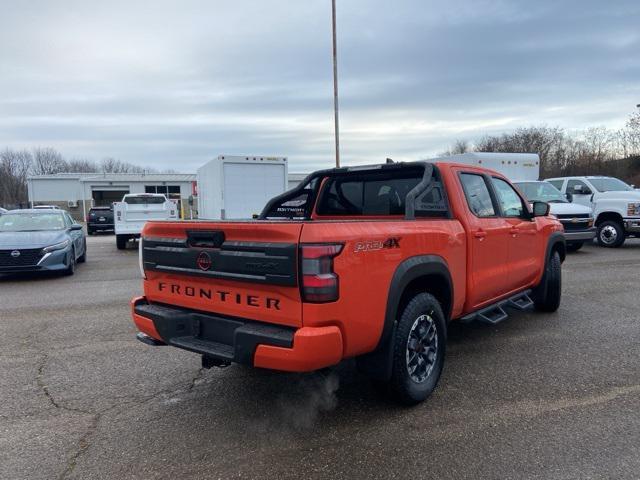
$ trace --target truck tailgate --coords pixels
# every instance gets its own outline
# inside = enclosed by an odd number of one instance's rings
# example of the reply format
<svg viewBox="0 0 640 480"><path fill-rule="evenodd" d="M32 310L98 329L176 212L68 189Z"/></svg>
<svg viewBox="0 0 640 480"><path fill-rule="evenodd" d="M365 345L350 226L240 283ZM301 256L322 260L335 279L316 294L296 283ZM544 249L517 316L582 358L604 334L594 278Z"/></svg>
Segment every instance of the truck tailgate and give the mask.
<svg viewBox="0 0 640 480"><path fill-rule="evenodd" d="M143 231L142 258L146 276L144 291L148 301L184 307L196 310L234 317L297 327L302 326L302 307L298 283L297 249L302 223L291 222L152 222L146 224Z"/></svg>

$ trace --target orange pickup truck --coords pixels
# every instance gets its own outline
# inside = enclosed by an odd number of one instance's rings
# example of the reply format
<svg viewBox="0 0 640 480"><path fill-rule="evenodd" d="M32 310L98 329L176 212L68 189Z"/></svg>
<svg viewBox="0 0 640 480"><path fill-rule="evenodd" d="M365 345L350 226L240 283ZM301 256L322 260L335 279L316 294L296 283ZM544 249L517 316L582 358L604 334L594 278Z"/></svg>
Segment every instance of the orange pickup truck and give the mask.
<svg viewBox="0 0 640 480"><path fill-rule="evenodd" d="M236 362L268 369L298 372L311 371L335 365L345 358L355 357L360 370L395 393L400 401L410 404L422 401L434 390L444 365L448 321L498 323L506 318L508 309L556 311L561 299L561 263L566 255L563 228L542 201L531 205L501 174L477 167L447 163L412 162L322 170L309 175L298 187L271 200L256 221L149 221L144 228L140 245L140 264L144 280L144 296L132 299L131 306L138 339L149 345L170 345L201 354L203 367L224 366Z"/></svg>

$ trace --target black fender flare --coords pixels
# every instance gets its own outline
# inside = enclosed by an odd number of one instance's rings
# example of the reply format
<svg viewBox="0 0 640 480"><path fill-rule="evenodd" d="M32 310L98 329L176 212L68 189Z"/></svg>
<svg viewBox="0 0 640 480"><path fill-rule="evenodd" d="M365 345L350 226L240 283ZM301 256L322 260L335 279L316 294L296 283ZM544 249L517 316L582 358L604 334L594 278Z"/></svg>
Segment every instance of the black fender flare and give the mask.
<svg viewBox="0 0 640 480"><path fill-rule="evenodd" d="M559 251L561 262L564 262L566 255L566 242L565 238L564 233L560 232L552 232L548 239L545 256L545 266L547 265L551 257L552 252L557 249Z"/></svg>
<svg viewBox="0 0 640 480"><path fill-rule="evenodd" d="M373 352L357 357L358 368L364 373L377 380L387 380L391 377L393 336L396 327L398 310L403 295L408 285L417 278L430 275L440 276L445 282L449 292L451 300L450 305L442 305L446 320L450 318L453 299L453 285L447 262L442 257L435 255L420 255L406 259L398 265L392 277L389 287L384 323L377 347Z"/></svg>

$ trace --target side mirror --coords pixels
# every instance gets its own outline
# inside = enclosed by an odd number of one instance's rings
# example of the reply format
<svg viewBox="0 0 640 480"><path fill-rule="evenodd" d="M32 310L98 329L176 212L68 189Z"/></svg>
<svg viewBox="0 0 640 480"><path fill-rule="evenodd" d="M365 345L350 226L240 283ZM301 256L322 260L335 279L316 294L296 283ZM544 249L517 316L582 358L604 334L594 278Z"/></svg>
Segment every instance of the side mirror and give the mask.
<svg viewBox="0 0 640 480"><path fill-rule="evenodd" d="M82 230L83 228L84 227L80 224L72 224L70 228L72 230Z"/></svg>
<svg viewBox="0 0 640 480"><path fill-rule="evenodd" d="M567 192L565 196L566 196L566 198L569 202L573 202L573 194L571 192Z"/></svg>
<svg viewBox="0 0 640 480"><path fill-rule="evenodd" d="M534 202L533 203L533 216L536 217L548 216L550 210L550 206L549 204L545 202L536 201Z"/></svg>

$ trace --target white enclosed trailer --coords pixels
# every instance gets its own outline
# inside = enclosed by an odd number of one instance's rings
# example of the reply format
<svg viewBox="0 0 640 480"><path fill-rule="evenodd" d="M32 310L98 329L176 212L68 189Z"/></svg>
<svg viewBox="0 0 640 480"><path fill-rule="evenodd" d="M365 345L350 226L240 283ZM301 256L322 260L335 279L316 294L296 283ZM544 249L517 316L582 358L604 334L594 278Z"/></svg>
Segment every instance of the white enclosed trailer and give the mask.
<svg viewBox="0 0 640 480"><path fill-rule="evenodd" d="M458 154L440 157L433 161L439 161L452 162L469 165L473 165L490 169L500 173L512 181L534 181L539 179L540 160L538 154L524 153L505 153L483 152L472 152L470 153Z"/></svg>
<svg viewBox="0 0 640 480"><path fill-rule="evenodd" d="M202 219L247 219L260 213L268 200L282 193L287 190L288 178L287 157L251 156L237 156L221 155L206 164L197 170L198 194L198 216Z"/></svg>

